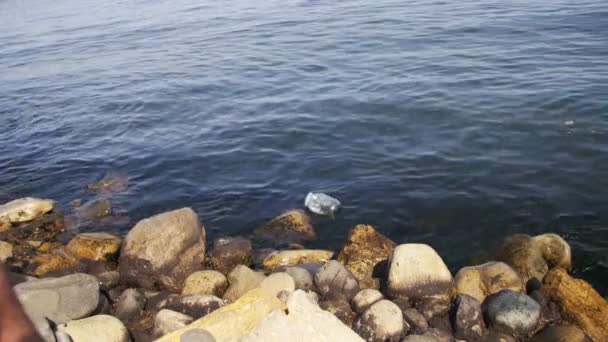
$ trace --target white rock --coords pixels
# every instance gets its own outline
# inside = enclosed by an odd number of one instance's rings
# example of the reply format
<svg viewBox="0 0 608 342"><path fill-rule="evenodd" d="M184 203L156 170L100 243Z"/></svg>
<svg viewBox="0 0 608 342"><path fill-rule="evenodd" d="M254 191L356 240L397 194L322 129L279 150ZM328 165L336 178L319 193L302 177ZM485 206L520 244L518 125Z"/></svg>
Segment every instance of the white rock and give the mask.
<svg viewBox="0 0 608 342"><path fill-rule="evenodd" d="M292 277L288 274L283 272L275 273L270 275L266 278L260 283L260 288L268 292L274 296L276 296L282 291L286 291L291 292L295 290L295 283Z"/></svg>
<svg viewBox="0 0 608 342"><path fill-rule="evenodd" d="M0 218L8 220L10 222L15 223L31 221L44 214L54 209L54 201L47 199L42 199L26 197L26 198L19 199L0 205Z"/></svg>
<svg viewBox="0 0 608 342"><path fill-rule="evenodd" d="M121 321L114 317L106 315L98 315L83 319L69 322L58 326L58 330L66 333L71 337L73 342L129 342L130 340L129 333Z"/></svg>
<svg viewBox="0 0 608 342"><path fill-rule="evenodd" d="M404 328L404 322L402 312L398 306L390 301L386 300L380 300L372 305L358 318L353 327L367 342L398 342L401 340Z"/></svg>
<svg viewBox="0 0 608 342"><path fill-rule="evenodd" d="M168 309L164 309L159 311L155 317L154 322L154 336L160 337L183 327L189 324L194 320L193 317L177 312Z"/></svg>
<svg viewBox="0 0 608 342"><path fill-rule="evenodd" d="M383 295L378 290L372 289L364 289L357 293L353 298L351 302L354 310L359 314L363 312L373 304L383 299Z"/></svg>

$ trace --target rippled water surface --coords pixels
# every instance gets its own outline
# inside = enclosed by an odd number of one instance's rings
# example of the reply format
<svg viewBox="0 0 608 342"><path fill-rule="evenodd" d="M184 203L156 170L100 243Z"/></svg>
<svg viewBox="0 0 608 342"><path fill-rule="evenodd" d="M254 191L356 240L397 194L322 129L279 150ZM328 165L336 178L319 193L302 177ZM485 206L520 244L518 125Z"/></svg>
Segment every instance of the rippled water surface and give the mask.
<svg viewBox="0 0 608 342"><path fill-rule="evenodd" d="M35 1L0 0L0 202L27 195L55 198L67 211L71 200L93 196L85 187L111 170L129 174L129 189L112 197L115 208L128 212L131 221L120 228L123 233L138 219L168 209L190 205L198 211L211 236L249 234L258 223L289 208L300 207L308 190L322 190L342 200L345 208L336 218L316 221L321 238L308 246L338 248L350 226L368 222L398 242L424 241L434 246L454 270L501 238L516 231L534 234L550 231L564 235L574 248L575 273L590 280L607 295L608 247L608 4L605 0L505 1L396 1L390 0L304 1L195 1L47 0Z"/></svg>

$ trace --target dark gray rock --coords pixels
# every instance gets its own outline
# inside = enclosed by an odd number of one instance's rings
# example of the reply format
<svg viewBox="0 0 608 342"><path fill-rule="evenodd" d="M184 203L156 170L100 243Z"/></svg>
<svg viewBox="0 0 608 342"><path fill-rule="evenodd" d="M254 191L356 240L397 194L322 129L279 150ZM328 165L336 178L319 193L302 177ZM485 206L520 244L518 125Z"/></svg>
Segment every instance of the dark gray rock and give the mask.
<svg viewBox="0 0 608 342"><path fill-rule="evenodd" d="M359 285L355 276L339 262L334 260L330 260L317 271L314 278L314 282L322 297L326 299L338 299L342 298L349 301L359 292Z"/></svg>
<svg viewBox="0 0 608 342"><path fill-rule="evenodd" d="M451 305L450 301L448 299L442 298L426 297L428 298L422 298L417 301L415 306L418 311L429 321L436 316L444 316L449 313Z"/></svg>
<svg viewBox="0 0 608 342"><path fill-rule="evenodd" d="M574 326L566 325L555 325L544 329L533 337L529 342L589 342L591 341L587 335L584 332L578 328Z"/></svg>
<svg viewBox="0 0 608 342"><path fill-rule="evenodd" d="M146 303L146 299L142 292L136 289L131 288L124 291L119 298L114 312L114 316L115 316L123 322L127 322L132 320L139 316L144 308Z"/></svg>
<svg viewBox="0 0 608 342"><path fill-rule="evenodd" d="M398 306L389 300L380 300L369 307L354 323L353 328L362 338L369 342L399 342L402 338L405 326L404 323L402 313Z"/></svg>
<svg viewBox="0 0 608 342"><path fill-rule="evenodd" d="M438 342L451 342L455 341L451 334L447 331L434 328L429 329L424 335L425 336L426 336L434 338Z"/></svg>
<svg viewBox="0 0 608 342"><path fill-rule="evenodd" d="M303 290L308 291L312 290L314 286L312 274L307 270L301 267L287 267L284 272L290 275L293 279L295 283L295 288Z"/></svg>
<svg viewBox="0 0 608 342"><path fill-rule="evenodd" d="M108 290L113 288L117 286L119 283L120 279L120 275L118 271L107 271L95 275L99 281L101 286L102 287Z"/></svg>
<svg viewBox="0 0 608 342"><path fill-rule="evenodd" d="M356 313L352 310L350 305L345 301L340 299L335 300L321 301L319 305L322 309L327 311L333 314L345 324L349 327L351 327L356 317Z"/></svg>
<svg viewBox="0 0 608 342"><path fill-rule="evenodd" d="M535 301L527 295L508 290L503 290L486 298L484 302L484 311L489 325L497 330L516 335L525 335L535 330L538 325L541 313L541 306Z"/></svg>
<svg viewBox="0 0 608 342"><path fill-rule="evenodd" d="M193 329L185 332L180 336L180 342L214 342L216 341L212 334L207 331L208 330L200 329Z"/></svg>
<svg viewBox="0 0 608 342"><path fill-rule="evenodd" d="M476 299L470 296L462 294L459 294L455 299L452 317L454 332L455 337L469 342L480 341L486 332L486 328L481 307L481 303Z"/></svg>
<svg viewBox="0 0 608 342"><path fill-rule="evenodd" d="M102 292L100 292L99 301L98 305L94 312L93 311L92 315L98 315L107 314L107 315L111 314L112 310L112 306L107 296Z"/></svg>
<svg viewBox="0 0 608 342"><path fill-rule="evenodd" d="M403 317L406 322L410 325L411 331L414 334L422 335L428 331L429 327L428 322L420 312L414 308L410 308L403 312Z"/></svg>
<svg viewBox="0 0 608 342"><path fill-rule="evenodd" d="M410 303L408 298L397 298L390 300L392 301L398 306L399 306L402 311L403 312L404 312L412 307Z"/></svg>
<svg viewBox="0 0 608 342"><path fill-rule="evenodd" d="M196 319L200 318L210 313L223 306L225 302L221 299L212 295L183 295L181 296L170 296L158 303L155 308L156 310L167 309L181 313L192 317Z"/></svg>

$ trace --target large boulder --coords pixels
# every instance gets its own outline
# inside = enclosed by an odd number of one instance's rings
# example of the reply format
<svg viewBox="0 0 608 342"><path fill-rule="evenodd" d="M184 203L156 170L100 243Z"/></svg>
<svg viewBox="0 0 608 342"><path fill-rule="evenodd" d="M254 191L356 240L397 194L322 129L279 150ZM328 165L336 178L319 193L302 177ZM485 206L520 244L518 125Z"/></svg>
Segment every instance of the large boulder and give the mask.
<svg viewBox="0 0 608 342"><path fill-rule="evenodd" d="M85 259L97 261L111 261L116 259L121 245L121 240L119 237L105 233L80 233L67 244L65 250L74 256L78 259Z"/></svg>
<svg viewBox="0 0 608 342"><path fill-rule="evenodd" d="M160 214L140 221L130 231L124 240L119 261L119 269L123 282L129 285L147 288L159 288L174 292L181 292L185 278L195 271L201 270L205 252L205 230L200 222L197 214L190 207Z"/></svg>
<svg viewBox="0 0 608 342"><path fill-rule="evenodd" d="M189 294L203 294L214 295L220 297L224 294L228 285L228 282L225 276L220 272L212 270L206 270L202 271L198 271L193 273L186 278L182 294L186 295Z"/></svg>
<svg viewBox="0 0 608 342"><path fill-rule="evenodd" d="M71 321L67 323L58 326L59 331L67 333L73 342L129 342L130 340L129 334L126 328L121 321L114 317L106 315L98 315L83 319Z"/></svg>
<svg viewBox="0 0 608 342"><path fill-rule="evenodd" d="M417 299L427 297L434 297L451 298L454 288L454 284L451 273L441 258L432 247L425 244L404 244L396 247L391 255L389 262L389 271L387 285L387 292L390 297L394 298L405 297L403 298Z"/></svg>
<svg viewBox="0 0 608 342"><path fill-rule="evenodd" d="M26 197L8 202L0 206L0 221L12 223L18 223L31 221L48 212L52 211L55 205L54 201L47 199L42 199Z"/></svg>
<svg viewBox="0 0 608 342"><path fill-rule="evenodd" d="M180 338L187 337L188 331L203 329L212 335L216 341L238 341L245 335L255 328L268 314L274 310L284 310L284 305L275 297L260 289L253 289L233 303L217 310L202 318L197 320L183 328L179 329L160 338L157 342L181 342Z"/></svg>
<svg viewBox="0 0 608 342"><path fill-rule="evenodd" d="M194 319L190 316L175 311L164 309L159 311L156 315L154 319L154 326L153 335L157 337L163 336L169 333L184 327L193 322Z"/></svg>
<svg viewBox="0 0 608 342"><path fill-rule="evenodd" d="M398 306L390 301L386 300L380 300L372 305L358 318L353 327L356 332L368 342L400 342L405 327L402 313Z"/></svg>
<svg viewBox="0 0 608 342"><path fill-rule="evenodd" d="M578 328L574 326L568 325L556 325L545 328L541 331L532 338L529 342L590 342L590 341L583 331Z"/></svg>
<svg viewBox="0 0 608 342"><path fill-rule="evenodd" d="M527 295L509 290L504 290L488 297L484 303L484 309L489 326L499 331L518 336L525 336L536 330L540 319L541 309L539 304Z"/></svg>
<svg viewBox="0 0 608 342"><path fill-rule="evenodd" d="M471 342L480 341L485 334L486 328L481 307L481 303L473 297L463 294L459 294L455 300L452 315L452 323L454 330L454 337Z"/></svg>
<svg viewBox="0 0 608 342"><path fill-rule="evenodd" d="M509 266L505 263L501 262L489 262L481 265L465 267L458 271L455 277L456 292L460 294L464 294L472 297L481 302L489 295L506 289L518 292L524 292L524 285L518 274Z"/></svg>
<svg viewBox="0 0 608 342"><path fill-rule="evenodd" d="M319 293L326 299L344 299L349 302L360 290L357 280L351 272L345 268L342 264L335 260L330 260L315 273L314 281Z"/></svg>
<svg viewBox="0 0 608 342"><path fill-rule="evenodd" d="M362 288L380 288L380 281L378 277L385 270L381 270L382 266L386 267L387 261L396 244L392 241L376 231L372 226L366 225L358 225L350 231L346 242L336 259L341 262L354 274Z"/></svg>
<svg viewBox="0 0 608 342"><path fill-rule="evenodd" d="M269 272L284 266L291 266L305 264L323 264L332 258L334 252L325 250L309 250L305 249L303 250L286 250L273 253L266 257L263 262L264 269Z"/></svg>
<svg viewBox="0 0 608 342"><path fill-rule="evenodd" d="M85 317L94 312L98 305L100 296L99 289L99 284L97 280L94 276L79 273L58 278L34 280L19 284L14 288L19 300L30 317L46 317L58 324Z"/></svg>
<svg viewBox="0 0 608 342"><path fill-rule="evenodd" d="M583 280L572 278L563 268L555 268L548 273L544 279L541 291L548 300L556 302L560 308L562 317L565 321L579 327L594 341L608 341L608 302L597 293L588 283Z"/></svg>
<svg viewBox="0 0 608 342"><path fill-rule="evenodd" d="M223 298L230 302L234 302L247 292L259 286L262 281L266 278L264 274L259 272L256 272L243 265L238 265L227 277L229 284L229 286L225 292Z"/></svg>
<svg viewBox="0 0 608 342"><path fill-rule="evenodd" d="M215 270L220 272L225 275L232 271L237 265L251 266L253 262L253 254L251 241L241 237L228 237L226 238L218 238L213 241L213 248L205 260L205 264L207 269Z"/></svg>
<svg viewBox="0 0 608 342"><path fill-rule="evenodd" d="M316 233L309 216L302 210L297 209L288 211L273 219L256 230L256 234L263 238L275 241L281 243L302 242L316 239Z"/></svg>

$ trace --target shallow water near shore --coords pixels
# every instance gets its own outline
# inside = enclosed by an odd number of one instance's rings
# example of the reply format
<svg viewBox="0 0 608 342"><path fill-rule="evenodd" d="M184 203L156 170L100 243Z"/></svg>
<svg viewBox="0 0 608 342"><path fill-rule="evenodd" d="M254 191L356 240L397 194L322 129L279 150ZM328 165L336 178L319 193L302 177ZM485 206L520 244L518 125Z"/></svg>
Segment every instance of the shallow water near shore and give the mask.
<svg viewBox="0 0 608 342"><path fill-rule="evenodd" d="M326 3L317 1L247 1L205 2L186 0L149 2L45 0L32 4L11 0L0 2L0 203L23 196L55 198L67 212L71 200L96 197L86 186L112 171L129 174L128 190L111 195L114 208L127 212L131 221L115 228L103 225L85 229L127 231L136 220L167 210L190 205L200 214L210 238L226 235L249 235L259 223L290 208L301 207L308 191L323 191L339 199L345 207L334 219L316 218L319 239L306 246L339 248L350 228L357 223L369 223L397 242L425 242L433 245L454 271L508 234L554 232L564 236L573 248L576 275L589 280L604 295L608 294L608 101L608 5L605 1L451 2L346 1Z"/></svg>

